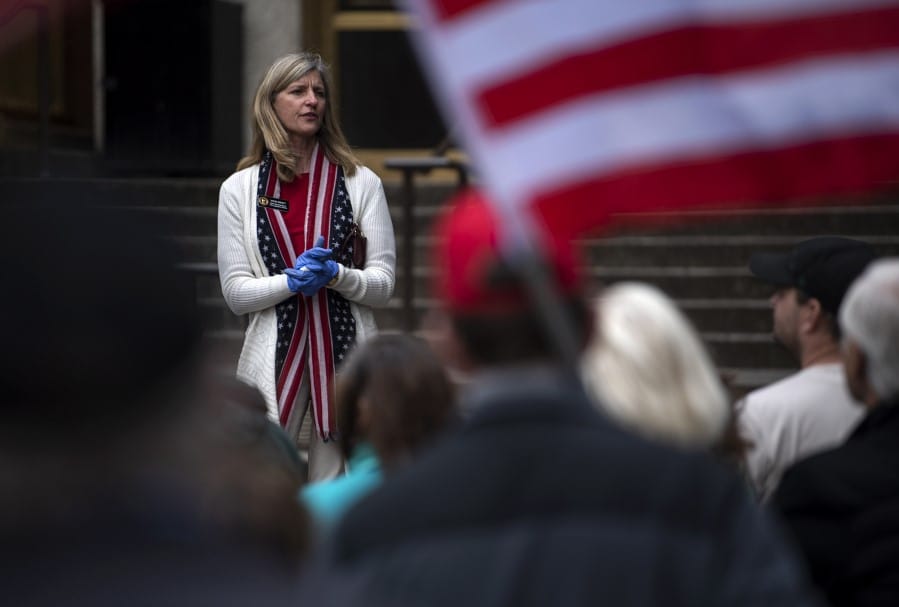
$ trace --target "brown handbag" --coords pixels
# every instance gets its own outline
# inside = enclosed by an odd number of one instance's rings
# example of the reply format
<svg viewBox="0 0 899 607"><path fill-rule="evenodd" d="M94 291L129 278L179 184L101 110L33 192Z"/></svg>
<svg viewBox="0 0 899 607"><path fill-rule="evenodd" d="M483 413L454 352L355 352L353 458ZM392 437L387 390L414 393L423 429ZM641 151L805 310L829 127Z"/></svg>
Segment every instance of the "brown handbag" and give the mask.
<svg viewBox="0 0 899 607"><path fill-rule="evenodd" d="M334 250L335 258L346 254L350 246L352 246L352 256L351 260L354 268L360 269L364 268L366 259L367 239L362 232L358 224L354 222L349 231L343 240Z"/></svg>

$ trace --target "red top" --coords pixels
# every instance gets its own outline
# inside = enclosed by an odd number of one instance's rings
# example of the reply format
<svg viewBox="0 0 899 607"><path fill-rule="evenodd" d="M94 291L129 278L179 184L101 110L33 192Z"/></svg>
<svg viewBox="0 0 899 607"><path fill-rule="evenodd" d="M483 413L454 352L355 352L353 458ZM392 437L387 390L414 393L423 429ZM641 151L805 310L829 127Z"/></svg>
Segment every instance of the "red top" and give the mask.
<svg viewBox="0 0 899 607"><path fill-rule="evenodd" d="M298 255L308 248L305 243L305 229L306 213L308 201L309 173L303 173L290 182L280 181L280 198L288 201L288 211L282 214L289 233L294 250Z"/></svg>

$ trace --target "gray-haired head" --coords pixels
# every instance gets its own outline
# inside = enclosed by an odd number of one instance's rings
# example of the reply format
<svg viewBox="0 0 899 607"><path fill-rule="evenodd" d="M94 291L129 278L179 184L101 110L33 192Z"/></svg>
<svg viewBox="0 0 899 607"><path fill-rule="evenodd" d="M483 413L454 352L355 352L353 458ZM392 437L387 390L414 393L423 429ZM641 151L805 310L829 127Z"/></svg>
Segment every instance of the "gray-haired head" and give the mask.
<svg viewBox="0 0 899 607"><path fill-rule="evenodd" d="M839 319L845 339L851 340L865 355L867 380L881 401L899 397L899 258L891 257L872 263L867 269L851 286L844 299L840 312Z"/></svg>

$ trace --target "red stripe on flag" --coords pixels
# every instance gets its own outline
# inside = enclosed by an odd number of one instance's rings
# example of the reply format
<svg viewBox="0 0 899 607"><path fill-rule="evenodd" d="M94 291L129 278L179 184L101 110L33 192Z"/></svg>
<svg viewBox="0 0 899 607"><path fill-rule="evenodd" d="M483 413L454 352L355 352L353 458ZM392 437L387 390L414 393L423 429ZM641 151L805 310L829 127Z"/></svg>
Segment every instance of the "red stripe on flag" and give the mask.
<svg viewBox="0 0 899 607"><path fill-rule="evenodd" d="M257 213L262 212L266 213L269 224L275 237L275 243L283 260L289 265L292 265L295 261L290 257L289 236L282 233L278 223L279 213L270 207L261 208L257 206ZM274 195L276 184L278 183L277 170L277 163L272 159L272 166L269 172L265 189L265 195L270 197Z"/></svg>
<svg viewBox="0 0 899 607"><path fill-rule="evenodd" d="M314 359L313 370L315 374L316 386L321 377L325 378L324 394L319 395L320 400L326 410L327 416L322 422L322 428L329 436L337 431L333 398L333 392L331 388L335 370L333 358L332 338L330 329L328 301L326 288L321 288L310 302L310 307L315 310L315 318L321 318L321 322L315 322L315 327L321 327L321 344L317 343L317 338L313 328L311 343L313 352L321 351L323 360L318 357ZM330 241L331 216L334 190L338 166L329 162L325 183L325 189L320 208L321 216L320 233L326 236L326 242ZM323 368L318 367L323 364Z"/></svg>
<svg viewBox="0 0 899 607"><path fill-rule="evenodd" d="M333 387L333 379L335 375L335 367L333 355L331 328L329 322L321 322L323 359L321 362L324 368L319 371L322 375L317 376L326 378L324 387L326 394L322 394L323 402L327 404L327 425L322 428L332 435L337 429ZM329 310L327 294L327 289L323 288L316 295L317 305L325 317L329 317Z"/></svg>
<svg viewBox="0 0 899 607"><path fill-rule="evenodd" d="M332 247L336 245L331 242L331 236L330 232L331 226L331 217L333 198L336 181L336 176L338 165L331 163L328 167L327 177L325 182L326 188L324 194L322 212L322 228L321 233L326 236L325 247Z"/></svg>
<svg viewBox="0 0 899 607"><path fill-rule="evenodd" d="M717 75L780 64L834 53L852 53L899 47L899 8L884 9L805 18L794 20L707 26L690 26L653 35L610 47L603 45L582 53L570 55L524 74L477 92L474 97L485 127L496 128L579 98L639 84L690 75Z"/></svg>
<svg viewBox="0 0 899 607"><path fill-rule="evenodd" d="M306 221L304 227L306 246L307 249L313 247L319 234L315 224L316 220L316 211L318 204L319 189L321 184L322 173L322 169L324 161L324 154L320 153L315 155L314 162L310 175L308 200Z"/></svg>
<svg viewBox="0 0 899 607"><path fill-rule="evenodd" d="M442 22L447 22L475 9L491 4L496 4L507 0L431 0L431 4L436 18Z"/></svg>
<svg viewBox="0 0 899 607"><path fill-rule="evenodd" d="M777 204L785 200L829 194L851 194L895 184L899 171L899 132L812 142L775 150L753 151L727 156L723 155L694 160L690 163L643 167L600 178L590 178L539 194L532 201L538 213L556 236L565 238L583 235L586 229L605 225L612 213L667 211L720 203L733 207L751 204Z"/></svg>
<svg viewBox="0 0 899 607"><path fill-rule="evenodd" d="M272 196L278 179L277 174L277 160L271 159L272 164L270 168L265 188L265 196Z"/></svg>
<svg viewBox="0 0 899 607"><path fill-rule="evenodd" d="M291 258L289 243L289 234L284 234L278 221L280 212L272 209L269 207L262 210L268 215L268 220L275 238L275 244L278 248L280 255L287 265L287 267L291 267L295 260Z"/></svg>
<svg viewBox="0 0 899 607"><path fill-rule="evenodd" d="M286 383L292 368L296 365L296 373L301 377L306 371L307 348L305 348L306 332L300 328L306 326L306 320L307 312L305 303L302 298L296 296L296 304L299 308L298 313L296 327L291 336L291 341L280 375L277 379L276 394L281 395L285 388L289 388L284 398L285 404L280 415L280 420L282 427L286 426L294 405L297 393L301 384L300 380L293 381L289 387ZM299 357L295 364L295 357Z"/></svg>

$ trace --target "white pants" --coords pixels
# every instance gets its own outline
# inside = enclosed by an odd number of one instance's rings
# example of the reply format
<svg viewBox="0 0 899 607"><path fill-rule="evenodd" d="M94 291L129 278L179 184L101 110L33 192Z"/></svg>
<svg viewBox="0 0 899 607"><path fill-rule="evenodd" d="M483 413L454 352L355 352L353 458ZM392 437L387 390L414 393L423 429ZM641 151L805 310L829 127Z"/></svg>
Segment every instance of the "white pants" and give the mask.
<svg viewBox="0 0 899 607"><path fill-rule="evenodd" d="M300 452L307 454L308 469L307 482L313 482L334 478L342 473L344 465L343 457L337 442L333 441L324 442L321 438L315 427L310 396L309 371L299 388L293 410L290 415L285 430L292 439Z"/></svg>

